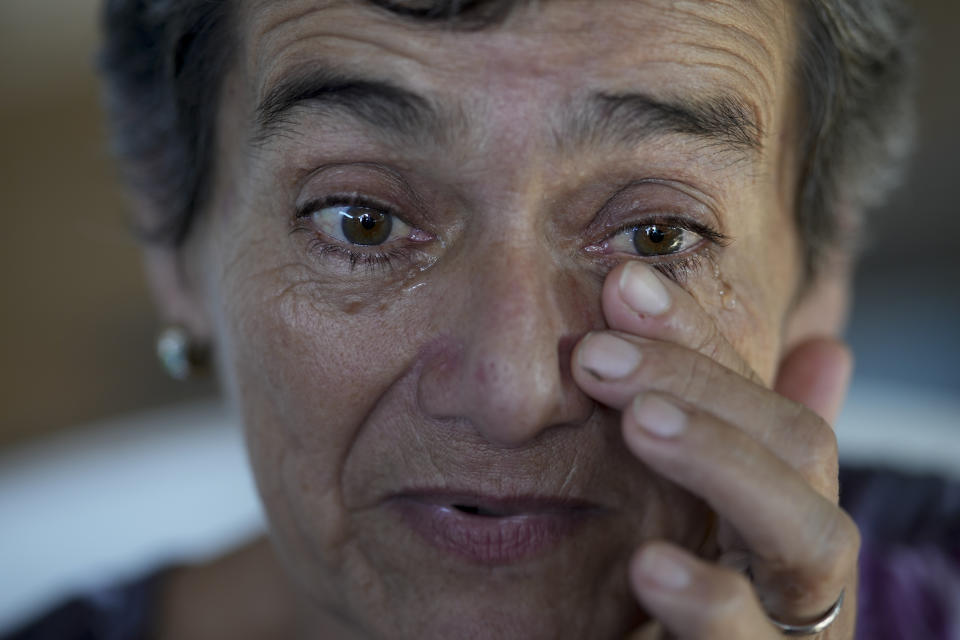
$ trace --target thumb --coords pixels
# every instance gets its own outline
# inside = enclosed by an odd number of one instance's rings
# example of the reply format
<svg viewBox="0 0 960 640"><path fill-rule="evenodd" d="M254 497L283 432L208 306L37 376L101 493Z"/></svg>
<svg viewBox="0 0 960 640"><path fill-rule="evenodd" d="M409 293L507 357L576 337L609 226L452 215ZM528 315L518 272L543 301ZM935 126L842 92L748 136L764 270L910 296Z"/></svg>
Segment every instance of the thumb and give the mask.
<svg viewBox="0 0 960 640"><path fill-rule="evenodd" d="M833 425L839 414L846 396L853 368L853 357L849 348L839 340L824 337L810 339L795 346L781 361L776 380L774 390L787 398L804 405Z"/></svg>

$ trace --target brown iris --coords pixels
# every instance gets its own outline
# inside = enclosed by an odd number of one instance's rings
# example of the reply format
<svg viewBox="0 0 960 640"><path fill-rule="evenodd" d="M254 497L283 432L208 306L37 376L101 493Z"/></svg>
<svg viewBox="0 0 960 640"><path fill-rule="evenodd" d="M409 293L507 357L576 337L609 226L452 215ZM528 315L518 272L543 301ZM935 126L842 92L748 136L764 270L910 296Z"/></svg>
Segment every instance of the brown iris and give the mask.
<svg viewBox="0 0 960 640"><path fill-rule="evenodd" d="M377 210L360 207L351 208L350 214L345 211L341 213L341 229L346 240L357 245L380 245L389 239L393 224L391 215Z"/></svg>
<svg viewBox="0 0 960 640"><path fill-rule="evenodd" d="M683 244L685 230L677 227L656 225L645 225L635 229L633 240L634 246L639 254L648 256L665 255L678 252Z"/></svg>

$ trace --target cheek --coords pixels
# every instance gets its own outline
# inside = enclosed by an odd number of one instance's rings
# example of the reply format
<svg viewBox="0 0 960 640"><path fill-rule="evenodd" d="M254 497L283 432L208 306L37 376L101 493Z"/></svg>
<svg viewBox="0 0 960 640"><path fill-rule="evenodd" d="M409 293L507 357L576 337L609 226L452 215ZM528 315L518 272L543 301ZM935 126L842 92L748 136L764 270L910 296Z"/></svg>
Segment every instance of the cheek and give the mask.
<svg viewBox="0 0 960 640"><path fill-rule="evenodd" d="M251 255L222 277L221 346L230 394L244 420L250 458L267 510L288 509L301 524L333 543L345 534L339 514L349 507L342 493L342 471L363 423L388 388L405 369L408 361L405 334L396 328L418 324L404 307L378 304L371 298L350 298L319 284L309 269L297 263L264 270L254 270L257 264L270 263L270 255Z"/></svg>
<svg viewBox="0 0 960 640"><path fill-rule="evenodd" d="M774 378L781 337L781 319L767 306L765 293L761 287L741 279L734 285L727 285L735 299L735 306L719 305L715 316L721 332L761 380L771 387Z"/></svg>
<svg viewBox="0 0 960 640"><path fill-rule="evenodd" d="M357 542L354 514L363 507L363 492L351 494L346 472L365 421L409 363L406 336L395 327L418 326L406 307L361 303L328 294L300 264L247 272L239 262L222 278L220 341L229 394L243 419L249 458L270 526L271 536L291 575L320 601L334 601L341 597L337 585L344 575L366 574L369 563L362 544ZM261 255L249 259L250 266L269 261Z"/></svg>
<svg viewBox="0 0 960 640"><path fill-rule="evenodd" d="M796 287L799 269L793 248L772 239L760 243L754 252L733 255L724 269L729 275L737 301L736 309L732 312L722 309L719 313L721 325L727 327L729 339L766 384L773 386L783 347L785 327Z"/></svg>
<svg viewBox="0 0 960 640"><path fill-rule="evenodd" d="M699 274L687 288L701 306L704 312L712 318L719 332L734 348L759 377L769 385L773 384L783 340L784 325L795 285L796 272L792 265L791 252L777 243L740 238L736 245L728 248L722 253L709 251Z"/></svg>

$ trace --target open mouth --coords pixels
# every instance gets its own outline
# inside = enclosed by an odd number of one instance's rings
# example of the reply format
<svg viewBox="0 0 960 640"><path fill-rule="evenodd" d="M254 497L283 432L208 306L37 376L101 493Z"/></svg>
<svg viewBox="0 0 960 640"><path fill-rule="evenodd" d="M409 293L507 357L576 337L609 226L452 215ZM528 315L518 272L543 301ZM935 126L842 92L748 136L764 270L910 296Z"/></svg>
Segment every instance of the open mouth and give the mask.
<svg viewBox="0 0 960 640"><path fill-rule="evenodd" d="M463 504L454 504L450 506L455 510L465 514L483 517L499 518L504 517L508 517L516 514L512 513L507 513L501 510L495 510L475 505Z"/></svg>
<svg viewBox="0 0 960 640"><path fill-rule="evenodd" d="M597 506L560 499L542 498L510 498L474 495L415 492L396 496L390 501L405 522L432 546L473 562L486 565L512 563L543 554L562 540L573 534L585 520L604 511Z"/></svg>

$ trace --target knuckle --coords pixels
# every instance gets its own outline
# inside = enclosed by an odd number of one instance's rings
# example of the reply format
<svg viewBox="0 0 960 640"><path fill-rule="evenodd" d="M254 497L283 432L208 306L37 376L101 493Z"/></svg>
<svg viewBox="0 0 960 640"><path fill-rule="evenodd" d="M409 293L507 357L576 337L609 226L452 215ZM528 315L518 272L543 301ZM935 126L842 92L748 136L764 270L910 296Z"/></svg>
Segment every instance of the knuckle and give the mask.
<svg viewBox="0 0 960 640"><path fill-rule="evenodd" d="M667 343L652 342L644 345L645 355L637 372L638 381L654 390L665 392L684 398L690 383L696 384L697 365L694 361L694 354L681 347Z"/></svg>
<svg viewBox="0 0 960 640"><path fill-rule="evenodd" d="M822 495L834 502L838 500L838 478L839 460L837 436L832 427L810 410L798 404L788 420L788 427L794 441L800 445L793 460L793 465L807 481Z"/></svg>
<svg viewBox="0 0 960 640"><path fill-rule="evenodd" d="M710 390L713 386L716 378L716 367L714 362L695 351L684 350L677 354L673 368L673 378L671 385L674 392L677 396L695 404L699 404L707 398Z"/></svg>
<svg viewBox="0 0 960 640"><path fill-rule="evenodd" d="M700 403L713 396L723 375L730 372L716 356L722 351L719 340L713 340L711 349L701 349L665 342L648 342L643 345L645 355L635 375L635 381L652 389L668 393L694 404ZM718 336L714 328L711 334Z"/></svg>
<svg viewBox="0 0 960 640"><path fill-rule="evenodd" d="M809 441L809 447L811 454L816 460L820 460L830 462L832 467L838 456L838 443L836 435L833 429L826 423L818 418L815 420L810 420L807 429Z"/></svg>
<svg viewBox="0 0 960 640"><path fill-rule="evenodd" d="M807 561L820 569L816 572L819 583L830 586L844 584L856 565L861 541L859 529L851 517L841 509L835 508L832 517L828 518L820 532L819 539L814 541L811 548L818 551L817 556Z"/></svg>
<svg viewBox="0 0 960 640"><path fill-rule="evenodd" d="M743 620L748 617L744 613L752 608L756 597L752 586L745 576L730 570L724 570L714 575L709 588L709 600L703 608L701 617L697 625L698 637L711 638L730 637L729 634L738 627Z"/></svg>
<svg viewBox="0 0 960 640"><path fill-rule="evenodd" d="M844 511L834 507L834 514L822 520L822 526L808 529L802 541L797 541L776 561L768 560L754 568L755 575L765 595L763 599L766 610L818 609L822 607L824 602L837 595L844 585L849 585L851 576L855 574L860 546L860 535L855 523Z"/></svg>
<svg viewBox="0 0 960 640"><path fill-rule="evenodd" d="M850 515L841 509L837 509L834 519L835 563L840 571L845 575L855 566L861 544L861 535L858 527Z"/></svg>

